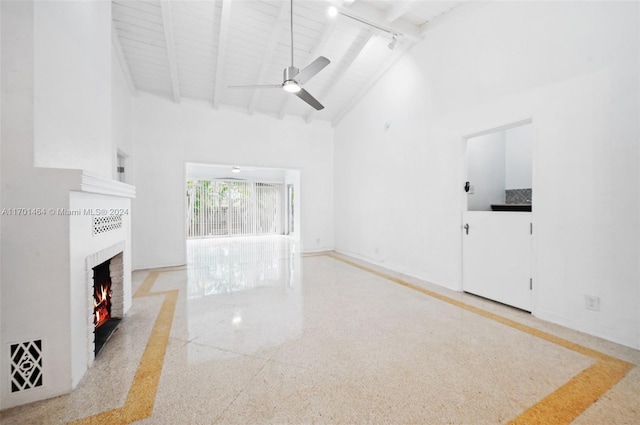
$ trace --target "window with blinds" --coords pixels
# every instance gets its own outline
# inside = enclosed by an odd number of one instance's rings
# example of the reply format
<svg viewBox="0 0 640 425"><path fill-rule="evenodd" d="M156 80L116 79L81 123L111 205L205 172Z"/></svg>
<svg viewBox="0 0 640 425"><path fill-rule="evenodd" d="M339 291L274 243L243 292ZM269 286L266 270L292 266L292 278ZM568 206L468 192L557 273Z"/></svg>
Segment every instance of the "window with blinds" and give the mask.
<svg viewBox="0 0 640 425"><path fill-rule="evenodd" d="M188 180L187 185L187 238L196 238L224 236L270 235L283 233L283 184L222 180Z"/></svg>

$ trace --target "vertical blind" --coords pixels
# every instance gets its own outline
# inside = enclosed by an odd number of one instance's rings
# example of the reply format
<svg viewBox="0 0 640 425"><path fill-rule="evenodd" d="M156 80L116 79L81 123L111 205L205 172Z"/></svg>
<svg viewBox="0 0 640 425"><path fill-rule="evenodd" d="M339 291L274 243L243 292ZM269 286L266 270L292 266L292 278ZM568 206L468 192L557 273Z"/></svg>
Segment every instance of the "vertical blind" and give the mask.
<svg viewBox="0 0 640 425"><path fill-rule="evenodd" d="M187 238L195 238L225 236L260 235L283 234L283 184L218 180L188 180L187 185Z"/></svg>

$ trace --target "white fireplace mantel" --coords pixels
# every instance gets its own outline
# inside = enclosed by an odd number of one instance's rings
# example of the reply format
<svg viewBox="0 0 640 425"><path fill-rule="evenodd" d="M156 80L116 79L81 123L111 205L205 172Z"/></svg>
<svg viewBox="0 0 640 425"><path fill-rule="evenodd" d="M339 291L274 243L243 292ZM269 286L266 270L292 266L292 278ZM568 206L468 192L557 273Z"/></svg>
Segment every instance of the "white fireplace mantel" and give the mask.
<svg viewBox="0 0 640 425"><path fill-rule="evenodd" d="M136 194L136 187L116 180L105 178L99 175L82 169L79 173L79 179L76 187L70 189L73 190L98 194L116 196L126 198L135 198Z"/></svg>

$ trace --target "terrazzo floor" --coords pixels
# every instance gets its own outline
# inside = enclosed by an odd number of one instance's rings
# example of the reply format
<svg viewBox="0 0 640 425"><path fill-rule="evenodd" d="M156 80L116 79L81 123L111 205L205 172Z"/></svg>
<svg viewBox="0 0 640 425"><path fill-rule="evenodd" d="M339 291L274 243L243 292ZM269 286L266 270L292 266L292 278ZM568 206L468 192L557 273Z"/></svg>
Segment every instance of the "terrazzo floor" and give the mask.
<svg viewBox="0 0 640 425"><path fill-rule="evenodd" d="M75 391L67 395L0 412L0 424L130 423L153 424L498 424L512 423L640 424L640 352L536 319L530 314L466 294L455 292L333 254L301 257L297 244L284 236L189 241L187 267L134 271L133 284L136 293L133 306Z"/></svg>

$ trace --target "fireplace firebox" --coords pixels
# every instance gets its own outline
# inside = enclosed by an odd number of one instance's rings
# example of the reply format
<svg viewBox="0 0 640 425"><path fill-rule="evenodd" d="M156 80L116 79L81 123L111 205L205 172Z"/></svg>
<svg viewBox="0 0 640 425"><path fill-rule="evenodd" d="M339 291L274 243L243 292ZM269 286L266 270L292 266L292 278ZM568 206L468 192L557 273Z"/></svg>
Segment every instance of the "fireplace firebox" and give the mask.
<svg viewBox="0 0 640 425"><path fill-rule="evenodd" d="M112 316L112 306L113 288L111 274L111 258L93 268L93 303L94 309L93 318L95 338L94 356L98 354L104 345L115 331L121 319Z"/></svg>

